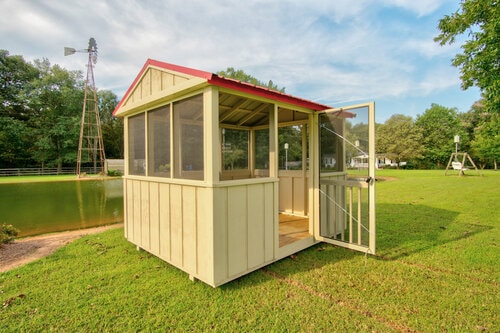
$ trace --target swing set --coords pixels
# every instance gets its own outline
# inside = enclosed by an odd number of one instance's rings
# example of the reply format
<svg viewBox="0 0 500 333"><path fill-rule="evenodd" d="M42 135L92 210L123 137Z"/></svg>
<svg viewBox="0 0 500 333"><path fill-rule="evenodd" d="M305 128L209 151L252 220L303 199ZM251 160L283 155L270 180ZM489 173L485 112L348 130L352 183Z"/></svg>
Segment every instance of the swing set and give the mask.
<svg viewBox="0 0 500 333"><path fill-rule="evenodd" d="M470 156L467 152L458 152L458 145L460 138L457 134L454 138L455 145L456 147L455 151L451 155L449 161L445 170L445 177L450 167L459 172L459 176L465 175L465 171L470 169L473 167L480 177L481 175L475 164ZM470 166L465 163L469 162Z"/></svg>

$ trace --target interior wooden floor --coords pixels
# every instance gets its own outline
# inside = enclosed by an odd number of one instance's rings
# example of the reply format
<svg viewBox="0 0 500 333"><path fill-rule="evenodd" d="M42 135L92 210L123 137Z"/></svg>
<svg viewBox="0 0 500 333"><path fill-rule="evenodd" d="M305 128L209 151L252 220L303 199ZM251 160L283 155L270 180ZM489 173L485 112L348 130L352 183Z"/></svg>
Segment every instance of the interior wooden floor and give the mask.
<svg viewBox="0 0 500 333"><path fill-rule="evenodd" d="M296 241L310 236L309 231L309 219L306 217L297 216L280 213L279 216L279 246L281 247L287 245Z"/></svg>

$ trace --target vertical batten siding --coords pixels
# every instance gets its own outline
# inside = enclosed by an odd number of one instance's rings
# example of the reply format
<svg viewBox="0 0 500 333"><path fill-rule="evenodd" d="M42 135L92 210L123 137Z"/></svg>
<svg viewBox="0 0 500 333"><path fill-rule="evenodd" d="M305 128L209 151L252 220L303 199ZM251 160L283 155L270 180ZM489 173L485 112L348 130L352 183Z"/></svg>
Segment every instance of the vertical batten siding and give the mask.
<svg viewBox="0 0 500 333"><path fill-rule="evenodd" d="M269 262L273 261L276 257L275 249L275 245L279 245L279 238L277 232L275 235L275 229L278 225L278 221L275 220L277 213L277 208L275 204L275 199L276 195L275 190L276 183L267 183L263 186L265 186L263 207L265 226L264 224L265 232L264 238L265 240L265 262Z"/></svg>
<svg viewBox="0 0 500 333"><path fill-rule="evenodd" d="M149 198L150 202L149 205L150 227L150 248L152 253L158 256L160 255L160 238L159 240L160 232L160 225L159 214L160 210L159 203L159 184L154 182L149 182Z"/></svg>
<svg viewBox="0 0 500 333"><path fill-rule="evenodd" d="M148 70L150 71L146 71L141 82L141 88L142 90L141 95L141 99L143 99L151 95L151 71L153 70Z"/></svg>
<svg viewBox="0 0 500 333"><path fill-rule="evenodd" d="M262 209L264 206L264 184L261 184L253 186L247 186L247 211L248 255L248 268L256 267L265 261L265 227L264 210Z"/></svg>
<svg viewBox="0 0 500 333"><path fill-rule="evenodd" d="M182 199L183 203L182 212L182 243L183 265L188 272L192 274L196 274L197 270L197 212L197 196L196 194L197 190L195 187L183 186L182 193Z"/></svg>
<svg viewBox="0 0 500 333"><path fill-rule="evenodd" d="M197 214L196 218L197 222L197 275L201 277L210 278L210 283L213 283L213 278L214 274L213 269L213 246L214 242L213 231L213 188L197 188Z"/></svg>
<svg viewBox="0 0 500 333"><path fill-rule="evenodd" d="M214 269L215 285L219 285L234 278L245 274L275 260L275 249L277 242L277 236L275 232L275 216L276 212L275 187L277 190L277 182L262 183L214 188L214 261L215 265Z"/></svg>
<svg viewBox="0 0 500 333"><path fill-rule="evenodd" d="M141 248L155 255L207 283L213 285L214 265L212 221L213 217L213 189L195 186L163 183L143 180L134 180L126 179L126 197L128 202L133 203L126 209L127 230L126 237Z"/></svg>
<svg viewBox="0 0 500 333"><path fill-rule="evenodd" d="M149 188L149 182L141 182L141 196L140 200L141 206L141 236L140 238L141 242L140 244L141 248L151 250L150 241L150 211Z"/></svg>
<svg viewBox="0 0 500 333"><path fill-rule="evenodd" d="M160 92L162 89L162 79L161 81L162 72L158 70L154 69L151 69L151 90L152 94L154 94Z"/></svg>
<svg viewBox="0 0 500 333"><path fill-rule="evenodd" d="M237 275L247 270L248 266L248 229L247 225L248 221L247 216L247 190L246 186L236 186L228 188L227 197L228 240L228 270L229 276Z"/></svg>
<svg viewBox="0 0 500 333"><path fill-rule="evenodd" d="M133 231L132 238L134 243L140 246L141 236L141 190L141 182L134 179L132 188L133 194L132 192L133 200L133 221L132 219Z"/></svg>
<svg viewBox="0 0 500 333"><path fill-rule="evenodd" d="M160 219L159 227L159 231L160 247L159 252L161 258L167 261L171 261L171 252L170 245L171 241L170 220L170 184L159 183L159 221Z"/></svg>
<svg viewBox="0 0 500 333"><path fill-rule="evenodd" d="M307 215L306 206L307 205L306 198L306 188L305 184L307 183L307 178L305 178L301 175L300 177L293 177L293 213L299 215L303 215L303 216Z"/></svg>
<svg viewBox="0 0 500 333"><path fill-rule="evenodd" d="M214 284L218 285L227 279L228 275L228 216L227 207L228 203L227 192L227 188L214 188L213 191L214 201L213 205L214 209L213 222L213 244L210 245L213 246L214 268Z"/></svg>
<svg viewBox="0 0 500 333"><path fill-rule="evenodd" d="M288 171L280 170L279 175L280 182L279 185L280 190L279 203L279 209L280 211L292 214L306 216L308 212L308 178L304 176L304 171Z"/></svg>
<svg viewBox="0 0 500 333"><path fill-rule="evenodd" d="M182 206L183 202L182 195L182 185L175 185L171 184L170 187L170 212L171 210L170 219L171 250L171 259L172 263L178 267L182 268L184 265L182 260L183 256L182 249L182 234L183 236L182 227L182 222L183 218L182 213Z"/></svg>
<svg viewBox="0 0 500 333"><path fill-rule="evenodd" d="M125 179L124 181L125 185L124 189L128 192L125 193L127 205L125 207L125 212L126 212L124 220L125 225L124 227L126 239L133 239L133 220L134 222L133 215L134 217L133 210L134 206L133 189L133 182L129 180Z"/></svg>

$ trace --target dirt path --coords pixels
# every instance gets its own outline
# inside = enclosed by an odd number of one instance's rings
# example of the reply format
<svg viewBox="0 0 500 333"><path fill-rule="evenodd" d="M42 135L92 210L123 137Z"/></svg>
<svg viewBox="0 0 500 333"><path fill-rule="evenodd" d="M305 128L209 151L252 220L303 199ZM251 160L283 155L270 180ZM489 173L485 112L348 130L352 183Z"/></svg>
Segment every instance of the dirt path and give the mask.
<svg viewBox="0 0 500 333"><path fill-rule="evenodd" d="M29 237L14 241L13 243L0 245L0 272L4 272L23 265L51 254L59 248L70 243L76 239L86 235L98 233L115 228L123 227L123 223L106 226L54 233L31 237Z"/></svg>

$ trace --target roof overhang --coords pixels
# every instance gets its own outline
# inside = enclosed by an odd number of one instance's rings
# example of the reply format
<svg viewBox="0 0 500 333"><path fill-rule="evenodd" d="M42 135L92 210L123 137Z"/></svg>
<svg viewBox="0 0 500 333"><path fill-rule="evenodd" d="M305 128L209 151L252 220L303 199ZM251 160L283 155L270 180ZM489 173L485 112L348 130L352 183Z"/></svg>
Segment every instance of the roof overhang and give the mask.
<svg viewBox="0 0 500 333"><path fill-rule="evenodd" d="M224 77L216 74L195 69L154 60L149 58L115 109L112 115L119 116L124 116L133 112L140 106L142 108L145 106L161 103L164 99L168 99L179 94L203 87L205 85L212 85L223 88L283 103L293 106L309 109L315 111L322 111L332 109L331 106L325 105L259 86L229 78ZM150 69L154 69L182 77L186 78L186 81L166 88L158 94L153 94L145 96L141 96L142 99L140 103L129 103L134 95L140 95L136 90L145 88L138 87L148 73ZM346 112L337 114L340 117L353 117L350 113Z"/></svg>

